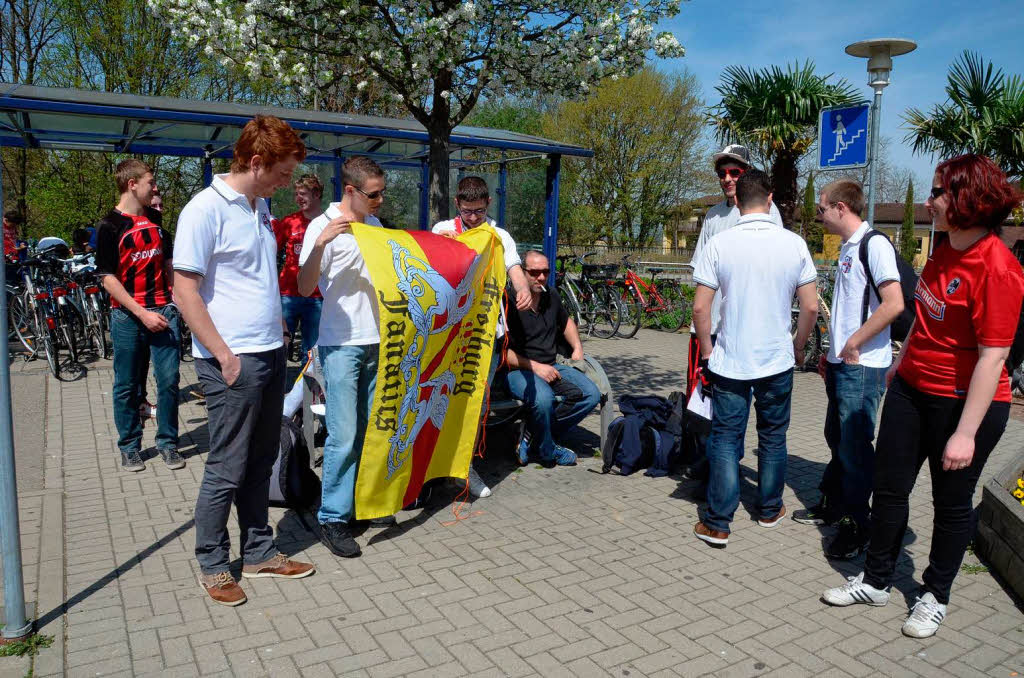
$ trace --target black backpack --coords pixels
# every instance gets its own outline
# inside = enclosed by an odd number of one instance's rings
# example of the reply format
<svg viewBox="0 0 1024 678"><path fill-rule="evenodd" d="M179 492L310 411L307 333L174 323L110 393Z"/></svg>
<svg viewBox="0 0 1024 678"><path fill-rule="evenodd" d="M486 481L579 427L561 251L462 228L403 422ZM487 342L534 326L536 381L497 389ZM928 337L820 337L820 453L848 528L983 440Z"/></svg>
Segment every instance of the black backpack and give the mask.
<svg viewBox="0 0 1024 678"><path fill-rule="evenodd" d="M619 475L629 475L641 469L647 468L645 475L653 477L667 476L678 462L681 421L674 413L674 403L659 396L626 396L619 398L619 407L623 415L613 420L609 426L602 451L603 463L602 473L609 473L614 465L619 467Z"/></svg>
<svg viewBox="0 0 1024 678"><path fill-rule="evenodd" d="M321 496L321 481L311 467L310 456L300 423L289 417L282 417L281 435L279 455L273 467L270 490L270 505L299 510L307 509L318 506Z"/></svg>
<svg viewBox="0 0 1024 678"><path fill-rule="evenodd" d="M896 262L900 277L900 281L904 303L904 308L900 315L890 324L890 340L902 342L906 340L915 318L915 293L918 277L910 263L896 253ZM871 273L868 261L868 243L873 236L881 236L892 246L891 242L885 233L872 229L867 232L862 239L859 246L859 259L865 272L868 282L864 292L861 319L862 324L867 321L870 301L870 293L872 289L877 299L881 302L879 291Z"/></svg>

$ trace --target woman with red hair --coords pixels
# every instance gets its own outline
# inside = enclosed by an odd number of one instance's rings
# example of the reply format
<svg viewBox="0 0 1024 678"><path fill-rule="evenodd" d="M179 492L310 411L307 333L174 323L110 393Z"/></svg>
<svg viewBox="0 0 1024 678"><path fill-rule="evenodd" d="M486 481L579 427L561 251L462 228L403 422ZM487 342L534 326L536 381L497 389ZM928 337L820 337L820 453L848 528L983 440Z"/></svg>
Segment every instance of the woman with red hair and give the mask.
<svg viewBox="0 0 1024 678"><path fill-rule="evenodd" d="M923 588L901 631L906 635L919 638L932 637L945 617L951 586L973 534L973 495L984 465L1006 427L1012 393L1004 364L1014 339L1024 295L1024 274L1018 261L998 237L1002 223L1022 198L999 168L987 157L968 154L938 164L926 204L936 229L945 235L934 249L916 286L916 320L902 351L889 372L890 384L882 414L877 444L871 536L863 572L843 586L827 590L822 597L829 604L843 606L858 603L885 606L908 522L910 494L922 464L927 461L931 475L934 516L929 564L923 575Z"/></svg>

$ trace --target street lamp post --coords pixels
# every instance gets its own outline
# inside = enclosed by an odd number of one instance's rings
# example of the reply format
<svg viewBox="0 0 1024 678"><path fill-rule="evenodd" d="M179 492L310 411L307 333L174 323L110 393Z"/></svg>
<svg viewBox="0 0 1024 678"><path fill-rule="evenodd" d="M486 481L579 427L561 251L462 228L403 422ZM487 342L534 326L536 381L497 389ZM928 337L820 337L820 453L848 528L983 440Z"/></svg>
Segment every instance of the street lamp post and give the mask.
<svg viewBox="0 0 1024 678"><path fill-rule="evenodd" d="M917 46L913 40L894 38L881 38L861 41L849 45L844 49L849 55L868 59L867 69L869 74L868 85L874 89L874 97L871 112L871 138L868 183L868 208L867 221L873 228L874 222L877 169L880 136L880 123L882 92L889 83L889 75L892 68L892 57L912 52Z"/></svg>

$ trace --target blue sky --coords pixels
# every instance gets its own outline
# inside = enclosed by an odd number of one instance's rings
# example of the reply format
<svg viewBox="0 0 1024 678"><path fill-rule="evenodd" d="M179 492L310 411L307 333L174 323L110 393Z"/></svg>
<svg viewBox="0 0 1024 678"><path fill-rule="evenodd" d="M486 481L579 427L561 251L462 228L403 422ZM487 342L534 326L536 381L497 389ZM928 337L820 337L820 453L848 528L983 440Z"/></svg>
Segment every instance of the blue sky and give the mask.
<svg viewBox="0 0 1024 678"><path fill-rule="evenodd" d="M895 164L913 169L919 190L930 183L935 161L928 156L914 156L909 145L904 143L901 113L911 106L926 109L946 99L944 91L948 67L964 49L975 51L1008 73L1024 73L1024 3L1020 0L931 1L911 0L860 0L853 2L786 0L781 2L738 0L691 0L682 4L681 14L659 27L672 32L687 49L684 58L657 62L657 68L671 72L687 66L698 77L709 105L719 101L715 87L725 66L763 67L813 59L820 74L833 73L862 88L865 98L873 96L867 85L866 60L845 55L846 44L870 38L906 37L918 43L917 51L895 58L890 84L883 94L882 134L892 139L891 153Z"/></svg>

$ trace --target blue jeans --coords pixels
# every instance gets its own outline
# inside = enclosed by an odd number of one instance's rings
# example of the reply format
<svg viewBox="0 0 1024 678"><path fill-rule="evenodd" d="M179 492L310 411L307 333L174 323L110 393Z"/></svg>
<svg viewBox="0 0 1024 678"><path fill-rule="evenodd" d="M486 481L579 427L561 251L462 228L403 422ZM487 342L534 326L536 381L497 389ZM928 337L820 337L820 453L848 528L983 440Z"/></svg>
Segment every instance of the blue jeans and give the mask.
<svg viewBox="0 0 1024 678"><path fill-rule="evenodd" d="M756 413L758 441L758 459L759 519L774 517L781 509L787 462L786 434L790 419L793 376L792 369L777 375L751 380L736 380L714 375L712 430L706 447L710 467L707 494L707 512L703 522L709 528L727 533L739 501L739 463L744 453L744 440L748 422L752 394Z"/></svg>
<svg viewBox="0 0 1024 678"><path fill-rule="evenodd" d="M825 384L828 401L824 435L832 455L823 475L821 489L830 511L834 509L837 517L851 516L860 528L867 529L870 525L870 498L872 490L875 457L873 444L877 410L885 389L886 368L872 368L859 365L835 364L828 362L826 368Z"/></svg>
<svg viewBox="0 0 1024 678"><path fill-rule="evenodd" d="M554 365L562 377L550 385L530 370L512 370L504 373L508 389L513 396L525 402L528 408L527 428L531 435L531 446L541 459L551 458L554 453L555 438L563 434L586 417L599 404L601 395L596 385L580 371L568 365ZM556 405L555 396L562 396L564 400Z"/></svg>
<svg viewBox="0 0 1024 678"><path fill-rule="evenodd" d="M118 448L123 452L129 453L141 451L142 427L139 410L147 369L146 364L151 359L157 384L157 424L156 445L159 450L178 449L178 430L180 315L176 306L168 305L155 310L168 320L168 328L156 333L148 331L140 320L122 308L114 308L111 313L111 335L113 347L114 382L113 389L113 407L115 424L119 434Z"/></svg>
<svg viewBox="0 0 1024 678"><path fill-rule="evenodd" d="M320 523L349 521L354 516L354 496L357 472L369 416L373 401L378 365L379 343L364 345L320 346L319 352L326 385L326 421L328 436L325 442L322 475L322 499L317 518Z"/></svg>
<svg viewBox="0 0 1024 678"><path fill-rule="evenodd" d="M293 335L301 322L301 329L303 350L306 355L317 343L322 306L322 299L317 297L287 296L282 296L282 317L287 326L289 332Z"/></svg>

